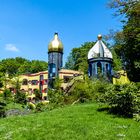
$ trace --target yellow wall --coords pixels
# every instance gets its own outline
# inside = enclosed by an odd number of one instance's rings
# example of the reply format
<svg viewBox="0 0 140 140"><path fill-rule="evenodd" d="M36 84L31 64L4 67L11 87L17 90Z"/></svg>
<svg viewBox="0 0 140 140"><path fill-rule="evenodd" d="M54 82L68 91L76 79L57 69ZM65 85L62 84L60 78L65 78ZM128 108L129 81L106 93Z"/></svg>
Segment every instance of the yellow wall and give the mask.
<svg viewBox="0 0 140 140"><path fill-rule="evenodd" d="M118 72L119 75L120 73L120 77L118 78L113 78L113 84L129 84L130 82L130 81L127 76L127 73L123 70L119 71Z"/></svg>
<svg viewBox="0 0 140 140"><path fill-rule="evenodd" d="M39 87L40 83L40 75L43 75L43 79L46 80L48 80L48 72L46 71L41 72L32 74L22 75L19 76L19 81L21 81L21 90L24 90L28 96L28 97L32 99L33 98L35 97L33 90L35 89L39 89L40 85ZM76 74L80 74L80 72L71 70L61 69L59 72L59 77L60 79L64 79L64 76L72 77ZM31 80L36 80L38 81L37 85L36 85L30 84L32 83L28 81L33 81ZM27 85L23 85L22 83L24 79L27 79L28 83ZM47 89L48 87L48 86L46 83L44 84L43 85L43 91L45 91L44 89ZM47 92L42 92L43 97L47 97ZM10 85L7 85L7 87L12 88L12 85L8 84ZM63 83L62 86L63 88Z"/></svg>

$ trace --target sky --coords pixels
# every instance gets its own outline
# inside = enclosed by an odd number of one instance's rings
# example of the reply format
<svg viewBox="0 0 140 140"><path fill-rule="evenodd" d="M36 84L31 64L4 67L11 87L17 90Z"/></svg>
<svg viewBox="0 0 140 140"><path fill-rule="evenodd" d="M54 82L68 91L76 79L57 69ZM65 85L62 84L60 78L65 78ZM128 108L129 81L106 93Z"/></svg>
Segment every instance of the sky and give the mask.
<svg viewBox="0 0 140 140"><path fill-rule="evenodd" d="M59 37L62 42L64 46L64 55L63 59L65 63L68 56L72 49L72 48L79 47L85 42L92 41L97 41L97 35L100 34L104 35L108 33L110 29L118 30L122 28L121 27L120 19L113 17L114 11L107 7L108 0L0 0L0 60L2 59L14 57L22 57L31 60L39 60L48 61L48 53L47 55L48 48L48 44L53 38L55 32L58 32Z"/></svg>

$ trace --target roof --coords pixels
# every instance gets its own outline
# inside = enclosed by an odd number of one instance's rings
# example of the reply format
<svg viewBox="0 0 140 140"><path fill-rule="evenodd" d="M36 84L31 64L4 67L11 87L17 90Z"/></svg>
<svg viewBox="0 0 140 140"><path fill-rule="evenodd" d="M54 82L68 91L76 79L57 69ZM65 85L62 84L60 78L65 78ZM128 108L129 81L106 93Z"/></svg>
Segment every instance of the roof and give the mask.
<svg viewBox="0 0 140 140"><path fill-rule="evenodd" d="M58 72L61 73L72 73L73 75L73 73L77 74L81 74L83 72L73 70L67 69L62 69Z"/></svg>
<svg viewBox="0 0 140 140"><path fill-rule="evenodd" d="M103 42L102 41L100 36L100 39L98 34L98 40L94 46L89 50L88 55L88 59L101 57L110 58L112 59L113 57L111 52Z"/></svg>
<svg viewBox="0 0 140 140"><path fill-rule="evenodd" d="M48 52L59 52L63 53L63 45L61 41L60 41L58 37L58 33L55 33L54 35L54 39L50 42L48 48Z"/></svg>
<svg viewBox="0 0 140 140"><path fill-rule="evenodd" d="M59 73L64 74L81 74L81 72L73 70L65 69L61 69L59 72ZM32 76L30 77L34 76L38 76L44 74L48 74L48 71L40 71L42 72L28 74L24 74L21 76L30 76L28 77Z"/></svg>

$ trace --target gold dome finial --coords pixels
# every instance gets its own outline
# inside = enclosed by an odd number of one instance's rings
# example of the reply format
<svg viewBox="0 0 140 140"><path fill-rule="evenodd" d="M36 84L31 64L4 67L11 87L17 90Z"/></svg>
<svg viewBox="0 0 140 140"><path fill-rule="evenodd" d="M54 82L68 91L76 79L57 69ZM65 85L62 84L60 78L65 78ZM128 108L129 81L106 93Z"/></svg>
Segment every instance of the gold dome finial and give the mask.
<svg viewBox="0 0 140 140"><path fill-rule="evenodd" d="M98 40L101 40L102 39L102 35L100 33L98 36Z"/></svg>
<svg viewBox="0 0 140 140"><path fill-rule="evenodd" d="M62 43L59 39L58 37L58 33L55 33L54 35L54 39L50 42L48 48L48 52L59 52L63 53L63 47Z"/></svg>

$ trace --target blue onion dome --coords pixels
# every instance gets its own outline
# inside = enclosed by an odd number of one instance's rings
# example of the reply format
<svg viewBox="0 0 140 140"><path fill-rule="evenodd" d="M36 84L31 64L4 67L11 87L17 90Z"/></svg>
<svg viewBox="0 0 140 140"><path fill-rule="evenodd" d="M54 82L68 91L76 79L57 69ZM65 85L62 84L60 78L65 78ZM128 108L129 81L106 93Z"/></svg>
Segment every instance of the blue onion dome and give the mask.
<svg viewBox="0 0 140 140"><path fill-rule="evenodd" d="M48 52L59 52L63 53L63 45L61 41L60 41L58 37L58 33L55 33L54 35L54 39L49 43L48 48Z"/></svg>

